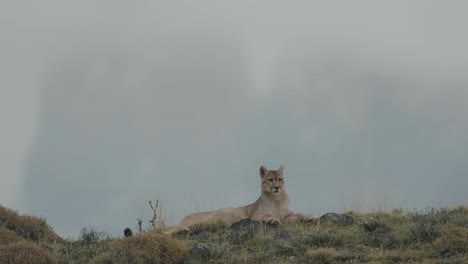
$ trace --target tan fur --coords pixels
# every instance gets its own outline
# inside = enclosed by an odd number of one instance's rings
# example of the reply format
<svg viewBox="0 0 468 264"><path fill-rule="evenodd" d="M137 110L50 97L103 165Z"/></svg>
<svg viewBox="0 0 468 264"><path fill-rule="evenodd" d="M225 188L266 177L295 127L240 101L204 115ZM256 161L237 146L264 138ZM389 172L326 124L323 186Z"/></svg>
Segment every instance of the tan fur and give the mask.
<svg viewBox="0 0 468 264"><path fill-rule="evenodd" d="M291 205L287 194L284 189L283 165L277 170L269 170L264 166L260 166L261 186L262 193L255 203L241 207L220 209L215 211L194 213L183 218L180 224L168 230L164 233L169 235L183 231L191 231L195 226L199 225L217 223L221 222L228 226L243 219L249 218L258 221L262 221L274 225L278 225L282 222L311 221L312 218L295 212L291 209Z"/></svg>

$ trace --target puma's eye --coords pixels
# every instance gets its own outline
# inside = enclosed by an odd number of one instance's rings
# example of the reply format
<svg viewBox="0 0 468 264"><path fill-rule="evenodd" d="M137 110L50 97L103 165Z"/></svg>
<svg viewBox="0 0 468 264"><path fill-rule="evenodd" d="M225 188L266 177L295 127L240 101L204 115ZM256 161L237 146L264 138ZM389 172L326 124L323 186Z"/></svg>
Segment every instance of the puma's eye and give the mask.
<svg viewBox="0 0 468 264"><path fill-rule="evenodd" d="M271 182L273 182L273 179L267 179Z"/></svg>
<svg viewBox="0 0 468 264"><path fill-rule="evenodd" d="M281 182L282 180L280 177L279 181Z"/></svg>

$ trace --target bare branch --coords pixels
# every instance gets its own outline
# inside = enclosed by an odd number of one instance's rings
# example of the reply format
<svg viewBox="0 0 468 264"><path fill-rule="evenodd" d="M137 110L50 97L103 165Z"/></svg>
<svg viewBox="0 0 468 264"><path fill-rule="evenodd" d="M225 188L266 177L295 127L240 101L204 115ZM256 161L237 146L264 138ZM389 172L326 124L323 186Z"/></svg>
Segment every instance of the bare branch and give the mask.
<svg viewBox="0 0 468 264"><path fill-rule="evenodd" d="M153 212L153 216L151 220L149 221L151 225L152 228L155 228L158 222L157 217L158 213L157 215L157 210L159 202L157 199L156 202L154 206L153 205L151 200L150 199L149 204Z"/></svg>

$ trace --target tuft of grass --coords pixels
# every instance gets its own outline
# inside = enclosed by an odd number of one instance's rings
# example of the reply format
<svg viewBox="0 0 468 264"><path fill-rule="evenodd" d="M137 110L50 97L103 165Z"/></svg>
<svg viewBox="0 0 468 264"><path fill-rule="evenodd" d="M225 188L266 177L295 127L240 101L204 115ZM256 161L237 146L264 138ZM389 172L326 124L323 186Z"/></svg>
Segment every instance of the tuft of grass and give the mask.
<svg viewBox="0 0 468 264"><path fill-rule="evenodd" d="M99 231L92 227L83 227L80 232L80 236L78 241L69 241L68 245L63 248L67 255L72 256L76 259L80 259L80 262L85 262L85 260L89 260L95 257L101 253L108 250L112 239L108 233L101 231Z"/></svg>
<svg viewBox="0 0 468 264"><path fill-rule="evenodd" d="M92 262L103 264L112 263L166 263L170 264L174 263L178 263L188 256L188 250L186 246L183 242L169 236L160 234L156 234L153 232L146 232L141 234L123 239L116 242L110 247L109 251L97 256Z"/></svg>
<svg viewBox="0 0 468 264"><path fill-rule="evenodd" d="M94 227L85 227L81 229L80 234L80 241L84 244L88 245L93 244L95 244L102 240L111 240L111 237L105 232L96 230Z"/></svg>
<svg viewBox="0 0 468 264"><path fill-rule="evenodd" d="M33 264L53 264L58 263L57 257L53 256L50 252L36 244L30 241L22 241L14 243L0 246L0 263L10 263Z"/></svg>
<svg viewBox="0 0 468 264"><path fill-rule="evenodd" d="M24 239L16 235L16 233L10 230L3 227L0 227L0 245L6 245L12 243L18 242Z"/></svg>
<svg viewBox="0 0 468 264"><path fill-rule="evenodd" d="M429 243L435 241L440 235L440 226L423 219L419 219L410 225L409 230L410 235L410 239L417 242L425 243Z"/></svg>

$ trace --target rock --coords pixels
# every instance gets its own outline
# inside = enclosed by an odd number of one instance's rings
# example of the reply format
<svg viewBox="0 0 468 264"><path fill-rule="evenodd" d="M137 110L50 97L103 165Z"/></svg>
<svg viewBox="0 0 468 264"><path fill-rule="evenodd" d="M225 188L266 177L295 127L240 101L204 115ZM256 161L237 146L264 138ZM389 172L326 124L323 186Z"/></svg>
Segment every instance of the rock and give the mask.
<svg viewBox="0 0 468 264"><path fill-rule="evenodd" d="M258 231L263 224L264 226L264 224L258 221L255 221L251 219L244 219L242 220L241 220L232 224L229 228L230 230L237 231L241 231L258 232Z"/></svg>
<svg viewBox="0 0 468 264"><path fill-rule="evenodd" d="M214 257L217 255L218 251L217 247L214 245L210 245L202 243L198 243L192 248L191 253L194 255L200 257L204 259L209 259Z"/></svg>
<svg viewBox="0 0 468 264"><path fill-rule="evenodd" d="M294 250L294 247L287 241L283 239L277 239L268 243L269 250L273 253L279 255L285 255L292 254Z"/></svg>
<svg viewBox="0 0 468 264"><path fill-rule="evenodd" d="M240 221L235 223L234 223L229 227L230 231L228 238L229 239L234 242L239 243L251 239L267 228L266 225L258 221L256 221L249 219L244 219Z"/></svg>
<svg viewBox="0 0 468 264"><path fill-rule="evenodd" d="M205 240L211 236L211 233L207 231L203 231L199 233L196 236L196 240Z"/></svg>
<svg viewBox="0 0 468 264"><path fill-rule="evenodd" d="M275 230L274 233L274 237L280 239L288 239L295 236L295 233L285 230Z"/></svg>
<svg viewBox="0 0 468 264"><path fill-rule="evenodd" d="M320 222L327 222L345 226L354 224L356 222L355 221L354 217L348 214L328 213L319 218Z"/></svg>

